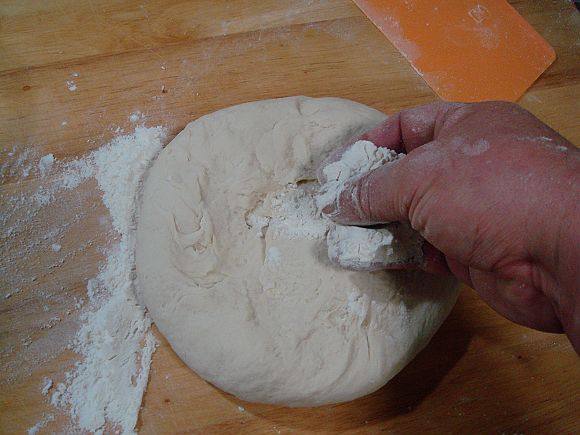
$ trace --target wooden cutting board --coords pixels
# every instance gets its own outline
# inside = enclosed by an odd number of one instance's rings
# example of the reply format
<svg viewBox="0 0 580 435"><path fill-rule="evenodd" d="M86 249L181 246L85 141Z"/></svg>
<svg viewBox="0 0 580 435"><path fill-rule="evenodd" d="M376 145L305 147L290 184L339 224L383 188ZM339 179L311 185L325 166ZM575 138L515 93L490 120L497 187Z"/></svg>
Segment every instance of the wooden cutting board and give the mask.
<svg viewBox="0 0 580 435"><path fill-rule="evenodd" d="M4 161L10 151L41 156L52 152L59 161L81 156L111 139L117 126L131 130L130 114L140 110L146 125L166 125L172 138L191 120L214 110L246 101L292 95L337 96L355 100L388 113L435 100L436 96L384 36L347 0L305 1L150 1L6 0L0 6L0 155ZM465 289L450 317L427 348L387 386L372 395L349 403L312 409L293 409L244 403L209 386L183 365L161 336L138 425L142 433L281 433L322 432L571 433L580 431L578 400L580 373L577 357L564 337L536 332L504 321L477 298L471 290ZM43 376L57 380L75 357L68 350L55 348L56 337L74 333L78 312L74 310L74 298L86 298L86 280L96 274L109 225L96 185L89 183L83 188L82 201L91 212L68 230L62 248L73 250L80 242L90 241L86 248L68 257L61 267L47 271L40 266L46 253L39 246L36 260L14 266L36 277L10 298L0 300L0 433L21 433L54 409L40 392ZM578 14L567 0L548 2L511 2L557 51L558 59L522 99L520 103L575 143L580 143L578 51ZM3 176L0 200L27 193L37 184L35 173L26 178ZM41 359L29 357L34 342L53 348ZM44 428L49 432L61 431L67 419L59 417ZM40 327L56 315L63 318L49 329ZM7 293L8 276L0 276L1 294ZM9 249L12 240L1 239L2 249Z"/></svg>

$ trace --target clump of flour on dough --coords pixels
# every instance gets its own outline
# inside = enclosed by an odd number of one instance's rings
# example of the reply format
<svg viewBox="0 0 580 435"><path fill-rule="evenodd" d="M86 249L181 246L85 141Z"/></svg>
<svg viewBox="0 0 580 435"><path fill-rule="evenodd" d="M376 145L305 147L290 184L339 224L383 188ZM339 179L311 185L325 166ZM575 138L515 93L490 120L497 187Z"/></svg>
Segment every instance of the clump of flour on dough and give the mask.
<svg viewBox="0 0 580 435"><path fill-rule="evenodd" d="M422 239L407 223L392 223L380 228L368 228L353 226L332 225L327 236L328 255L331 261L352 270L379 270L385 267L400 264L418 263L422 257Z"/></svg>
<svg viewBox="0 0 580 435"><path fill-rule="evenodd" d="M290 185L284 190L277 192L270 198L271 206L273 211L269 221L269 229L280 235L292 239L315 239L324 237L328 229L328 221L320 216L313 191L301 186Z"/></svg>
<svg viewBox="0 0 580 435"><path fill-rule="evenodd" d="M280 266L282 263L282 255L281 251L277 247L273 246L269 248L268 249L266 253L266 262L271 265L274 266Z"/></svg>
<svg viewBox="0 0 580 435"><path fill-rule="evenodd" d="M375 146L372 142L362 140L356 142L345 151L340 159L325 166L323 170L324 179L319 194L316 199L317 207L321 209L334 202L338 195L344 188L345 184L385 164L396 161L405 156L402 154L398 154L394 151L386 148Z"/></svg>
<svg viewBox="0 0 580 435"><path fill-rule="evenodd" d="M354 226L330 225L327 237L328 253L330 260L342 266L356 270L375 270L390 265L419 262L422 256L421 246L423 241L419 234L412 230L408 224L394 223L378 228L367 228ZM346 184L383 165L395 162L405 156L387 148L375 146L371 141L357 141L345 151L340 159L323 168L324 182L320 189L320 193L316 199L319 210L334 202L343 190Z"/></svg>
<svg viewBox="0 0 580 435"><path fill-rule="evenodd" d="M421 260L423 238L406 223L393 223L376 228L336 225L320 211L335 200L347 183L380 166L397 161L405 156L389 149L376 147L371 141L358 141L345 151L341 159L326 166L323 170L325 181L318 189L311 184L289 185L284 189L269 195L262 206L248 216L248 223L262 238L266 230L273 232L273 236L291 239L326 239L329 259L343 267L355 270L377 270L389 265L416 263Z"/></svg>
<svg viewBox="0 0 580 435"><path fill-rule="evenodd" d="M136 424L139 410L148 379L151 358L156 346L156 341L150 329L151 322L137 303L133 291L134 246L135 242L133 216L137 192L143 174L162 147L164 131L161 127L146 128L138 127L134 134L117 137L108 144L92 153L86 160L93 171L103 195L103 201L111 215L114 228L120 237L110 249L105 263L97 277L88 282L87 287L91 309L80 318L83 322L72 348L82 357L73 370L67 373L64 382L57 385L51 399L53 405L68 408L72 417L83 431L100 432L107 423L119 428L123 433L132 433Z"/></svg>
<svg viewBox="0 0 580 435"><path fill-rule="evenodd" d="M257 238L264 238L265 229L269 226L270 217L266 216L262 216L258 214L254 213L250 213L247 217L247 225L254 230Z"/></svg>
<svg viewBox="0 0 580 435"><path fill-rule="evenodd" d="M361 293L354 289L349 295L347 301L346 308L349 313L355 315L360 323L363 322L369 310L371 301L368 295Z"/></svg>

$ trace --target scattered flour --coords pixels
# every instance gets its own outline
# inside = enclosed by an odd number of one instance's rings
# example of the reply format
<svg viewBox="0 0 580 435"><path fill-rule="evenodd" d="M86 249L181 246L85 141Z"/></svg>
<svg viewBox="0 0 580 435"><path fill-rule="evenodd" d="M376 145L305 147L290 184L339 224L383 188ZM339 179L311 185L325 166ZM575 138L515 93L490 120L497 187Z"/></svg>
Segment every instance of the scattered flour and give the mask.
<svg viewBox="0 0 580 435"><path fill-rule="evenodd" d="M144 115L139 111L134 111L129 117L130 122L135 123L144 117Z"/></svg>
<svg viewBox="0 0 580 435"><path fill-rule="evenodd" d="M149 164L162 147L164 132L161 127L146 128L138 127L134 134L117 137L108 144L94 152L78 165L82 172L84 165L91 168L103 193L103 201L111 214L113 225L120 237L117 243L110 249L105 263L96 278L89 280L87 287L91 309L81 316L82 324L72 347L82 358L65 377L65 381L56 386L51 397L51 404L67 409L82 431L102 432L106 423L112 425L125 433L132 433L136 424L142 397L147 384L151 359L157 343L150 329L150 321L136 301L133 292L133 269L134 257L133 212L135 208L134 200L142 177ZM74 177L68 180L74 184Z"/></svg>
<svg viewBox="0 0 580 435"><path fill-rule="evenodd" d="M68 90L72 92L77 90L77 87L76 83L72 80L67 80L66 83Z"/></svg>
<svg viewBox="0 0 580 435"><path fill-rule="evenodd" d="M55 420L55 419L54 415L50 414L46 415L46 413L40 421L39 421L32 427L27 430L27 434L30 435L35 435L50 422Z"/></svg>
<svg viewBox="0 0 580 435"><path fill-rule="evenodd" d="M33 166L30 162L30 160L33 156L33 151L30 149L26 149L17 157L15 155L15 150L14 147L12 151L7 154L9 158L4 162L0 168L0 177L9 176L14 177L18 176L22 178L25 178L29 176ZM17 159L10 161L13 157Z"/></svg>
<svg viewBox="0 0 580 435"><path fill-rule="evenodd" d="M41 394L45 396L48 395L49 392L53 385L53 383L52 379L48 378L44 378L43 381L43 385L41 390Z"/></svg>
<svg viewBox="0 0 580 435"><path fill-rule="evenodd" d="M17 294L22 290L19 288L17 288L12 291L5 294L4 298L7 299L11 297L16 294Z"/></svg>
<svg viewBox="0 0 580 435"><path fill-rule="evenodd" d="M362 294L356 290L353 290L348 297L346 308L348 312L355 315L358 319L360 324L364 320L369 309L370 305L370 297L366 294Z"/></svg>
<svg viewBox="0 0 580 435"><path fill-rule="evenodd" d="M84 159L76 159L62 164L58 169L59 175L48 184L40 187L31 197L34 206L39 207L43 207L53 202L62 191L75 189L86 180L94 175L94 168L89 157ZM47 167L53 169L54 161ZM42 176L41 165L39 162L39 170ZM35 211L32 207L29 211ZM46 169L47 172L51 169Z"/></svg>
<svg viewBox="0 0 580 435"><path fill-rule="evenodd" d="M6 177L25 178L30 175L31 170L34 166L30 160L34 159L36 156L33 149L27 148L20 153L17 152L17 146L15 145L10 148L7 147L0 151L0 180Z"/></svg>
<svg viewBox="0 0 580 435"><path fill-rule="evenodd" d="M77 187L88 178L94 176L94 168L91 159L75 159L65 164L62 170L62 176L58 179L55 187L58 189L64 189L69 190Z"/></svg>
<svg viewBox="0 0 580 435"><path fill-rule="evenodd" d="M41 177L43 177L49 173L55 161L55 158L53 154L47 154L40 159L38 166L39 172Z"/></svg>
<svg viewBox="0 0 580 435"><path fill-rule="evenodd" d="M272 212L269 221L269 230L273 231L290 239L316 239L324 237L328 229L328 220L321 217L317 207L315 193L306 187L290 185L287 189L277 192L270 196L267 200L271 205Z"/></svg>

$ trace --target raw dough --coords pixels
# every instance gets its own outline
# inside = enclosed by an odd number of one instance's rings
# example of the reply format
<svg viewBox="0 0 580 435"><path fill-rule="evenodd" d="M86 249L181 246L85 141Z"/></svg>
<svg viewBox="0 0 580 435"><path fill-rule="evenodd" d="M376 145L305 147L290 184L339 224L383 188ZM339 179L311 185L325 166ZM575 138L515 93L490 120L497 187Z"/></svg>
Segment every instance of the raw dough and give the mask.
<svg viewBox="0 0 580 435"><path fill-rule="evenodd" d="M204 379L244 400L298 406L310 406L347 401L376 391L405 366L424 347L452 308L457 296L455 283L418 272L351 272L332 265L328 258L324 230L293 212L293 203L303 207L316 206L310 191L317 167L332 149L354 138L386 118L384 114L360 104L344 99L292 97L242 104L207 115L189 124L160 154L143 185L141 209L138 213L136 260L138 296L177 354Z"/></svg>

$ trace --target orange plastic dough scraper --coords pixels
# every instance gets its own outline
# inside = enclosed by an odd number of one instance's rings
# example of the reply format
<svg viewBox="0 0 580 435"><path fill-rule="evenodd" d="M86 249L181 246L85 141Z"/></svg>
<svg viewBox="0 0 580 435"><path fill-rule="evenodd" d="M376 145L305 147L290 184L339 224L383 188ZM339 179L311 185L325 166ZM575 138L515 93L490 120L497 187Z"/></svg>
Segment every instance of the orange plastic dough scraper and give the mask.
<svg viewBox="0 0 580 435"><path fill-rule="evenodd" d="M434 91L444 100L471 102L498 99L516 101L551 64L556 58L553 48L504 0L354 0L358 6L408 60Z"/></svg>

